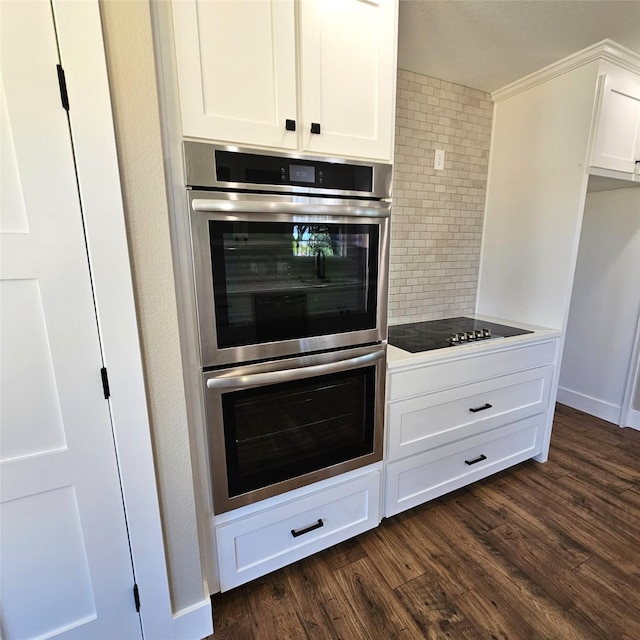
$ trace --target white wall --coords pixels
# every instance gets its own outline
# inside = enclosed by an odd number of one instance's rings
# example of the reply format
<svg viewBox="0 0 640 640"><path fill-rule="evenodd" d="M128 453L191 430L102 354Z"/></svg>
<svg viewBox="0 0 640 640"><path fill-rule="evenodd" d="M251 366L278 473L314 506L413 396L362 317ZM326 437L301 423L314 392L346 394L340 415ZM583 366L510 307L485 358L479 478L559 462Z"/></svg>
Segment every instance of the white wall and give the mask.
<svg viewBox="0 0 640 640"><path fill-rule="evenodd" d="M101 2L101 11L127 228L147 395L159 488L173 610L177 612L209 600L204 592L198 539L192 471L178 327L175 287L172 266L169 227L149 3L135 1Z"/></svg>
<svg viewBox="0 0 640 640"><path fill-rule="evenodd" d="M614 423L619 422L640 309L640 188L629 188L587 194L560 378L558 397L559 401Z"/></svg>
<svg viewBox="0 0 640 640"><path fill-rule="evenodd" d="M576 238L582 215L586 185L585 163L596 84L597 64L592 62L495 103L478 293L477 313L563 330L569 305L576 248Z"/></svg>

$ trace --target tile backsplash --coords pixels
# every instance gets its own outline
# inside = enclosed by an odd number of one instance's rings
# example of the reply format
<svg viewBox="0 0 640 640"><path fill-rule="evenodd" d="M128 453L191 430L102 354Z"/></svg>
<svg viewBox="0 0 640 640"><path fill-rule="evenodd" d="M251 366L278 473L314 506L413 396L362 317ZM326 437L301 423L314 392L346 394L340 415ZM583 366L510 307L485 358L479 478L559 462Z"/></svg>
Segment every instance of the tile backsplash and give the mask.
<svg viewBox="0 0 640 640"><path fill-rule="evenodd" d="M409 71L398 69L396 119L389 302L389 322L393 324L441 318L474 312L480 251L493 103L487 93ZM444 170L434 170L435 149L444 150Z"/></svg>

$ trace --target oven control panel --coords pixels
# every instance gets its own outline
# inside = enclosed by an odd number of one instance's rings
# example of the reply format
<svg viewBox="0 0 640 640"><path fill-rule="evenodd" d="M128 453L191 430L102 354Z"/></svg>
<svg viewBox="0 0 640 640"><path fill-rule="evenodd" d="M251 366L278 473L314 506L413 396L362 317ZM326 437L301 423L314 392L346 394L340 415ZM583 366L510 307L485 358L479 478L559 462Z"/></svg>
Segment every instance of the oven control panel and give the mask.
<svg viewBox="0 0 640 640"><path fill-rule="evenodd" d="M263 151L191 141L184 141L184 153L186 186L194 188L213 188L223 190L242 190L267 192L312 193L381 199L390 198L392 169L389 164L352 160Z"/></svg>
<svg viewBox="0 0 640 640"><path fill-rule="evenodd" d="M345 163L336 163L303 159L299 158L291 159L283 157L215 150L215 169L218 182L243 184L278 185L300 185L352 191L371 192L373 182L372 167Z"/></svg>

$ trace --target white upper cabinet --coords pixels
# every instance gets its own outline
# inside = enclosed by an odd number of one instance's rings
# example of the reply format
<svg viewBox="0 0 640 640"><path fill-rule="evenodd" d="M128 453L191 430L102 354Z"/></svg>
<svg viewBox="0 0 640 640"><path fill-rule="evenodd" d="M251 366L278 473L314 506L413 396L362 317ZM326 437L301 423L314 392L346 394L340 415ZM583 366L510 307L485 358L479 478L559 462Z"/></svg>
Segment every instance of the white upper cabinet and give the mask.
<svg viewBox="0 0 640 640"><path fill-rule="evenodd" d="M325 154L353 155L391 160L394 124L397 25L397 3L393 0L303 0L300 4L300 31L301 131L303 150ZM320 126L320 134L311 133L314 122Z"/></svg>
<svg viewBox="0 0 640 640"><path fill-rule="evenodd" d="M172 3L182 128L183 136L292 149L297 147L297 133L286 129L286 120L296 121L297 114L295 19L294 0L235 0L229 1L183 0Z"/></svg>
<svg viewBox="0 0 640 640"><path fill-rule="evenodd" d="M393 0L182 0L172 4L175 53L183 136L188 137L333 155L391 160L394 119L398 1Z"/></svg>
<svg viewBox="0 0 640 640"><path fill-rule="evenodd" d="M640 174L640 76L633 74L609 73L599 77L597 113L591 154L590 165L594 167L632 174Z"/></svg>

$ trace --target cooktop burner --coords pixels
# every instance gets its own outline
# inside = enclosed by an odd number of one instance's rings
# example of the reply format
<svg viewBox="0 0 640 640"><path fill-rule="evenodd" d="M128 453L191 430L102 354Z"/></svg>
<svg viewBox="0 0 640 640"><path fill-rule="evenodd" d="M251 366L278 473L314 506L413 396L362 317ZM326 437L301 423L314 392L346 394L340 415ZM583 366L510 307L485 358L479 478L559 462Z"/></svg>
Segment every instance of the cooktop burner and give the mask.
<svg viewBox="0 0 640 640"><path fill-rule="evenodd" d="M532 331L517 328L479 320L467 317L455 317L445 319L390 326L388 330L388 343L403 350L413 353L443 348L473 342L533 333Z"/></svg>

